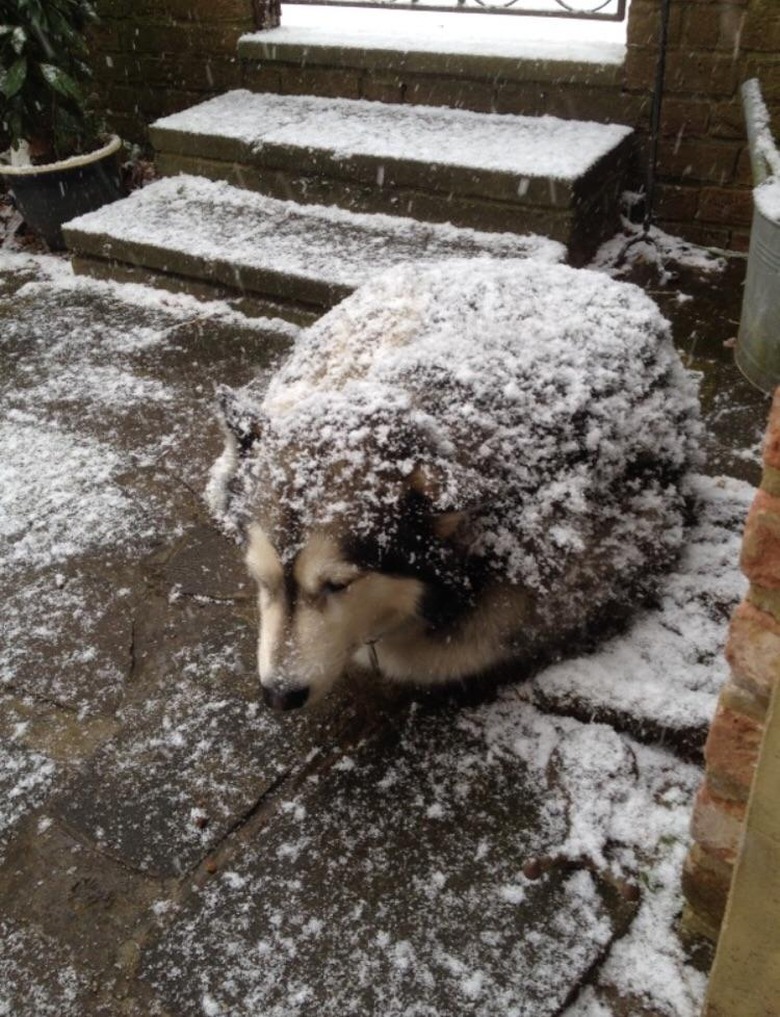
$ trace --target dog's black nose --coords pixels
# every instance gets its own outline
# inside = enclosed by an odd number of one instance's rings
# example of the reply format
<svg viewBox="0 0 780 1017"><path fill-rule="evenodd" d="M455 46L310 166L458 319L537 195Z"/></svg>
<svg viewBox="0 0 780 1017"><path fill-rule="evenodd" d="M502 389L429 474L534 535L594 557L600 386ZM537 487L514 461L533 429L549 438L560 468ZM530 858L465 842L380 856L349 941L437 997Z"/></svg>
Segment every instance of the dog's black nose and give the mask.
<svg viewBox="0 0 780 1017"><path fill-rule="evenodd" d="M310 691L308 687L293 687L274 688L262 686L265 704L276 710L285 711L300 708L306 703Z"/></svg>

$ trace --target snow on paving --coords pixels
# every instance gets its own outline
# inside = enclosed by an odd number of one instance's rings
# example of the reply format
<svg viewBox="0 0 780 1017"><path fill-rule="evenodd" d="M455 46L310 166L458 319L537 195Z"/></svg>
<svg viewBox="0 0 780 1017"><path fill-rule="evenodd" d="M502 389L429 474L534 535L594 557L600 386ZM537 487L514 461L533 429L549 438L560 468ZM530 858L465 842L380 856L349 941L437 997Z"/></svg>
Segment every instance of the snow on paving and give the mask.
<svg viewBox="0 0 780 1017"><path fill-rule="evenodd" d="M52 942L27 929L0 918L0 942L3 948L0 952L0 1017L17 1017L21 1014L30 1014L36 1017L83 1017L85 1012L83 997L86 987L78 973ZM51 976L47 984L42 984L35 961L40 955L45 955Z"/></svg>
<svg viewBox="0 0 780 1017"><path fill-rule="evenodd" d="M15 826L26 813L43 802L55 776L56 764L39 753L30 753L15 745L11 743L0 746L0 821L0 857L2 857L7 841ZM17 729L14 735L18 738L24 731Z"/></svg>
<svg viewBox="0 0 780 1017"><path fill-rule="evenodd" d="M52 702L87 715L119 701L129 665L130 623L127 589L102 577L93 562L112 559L119 578L123 565L167 535L169 540L181 531L181 500L137 491L127 479L146 470L187 469L182 453L197 434L197 416L209 431L213 386L204 387L197 412L198 393L184 392L174 375L163 380L149 376L149 353L171 347L171 334L184 323L207 316L214 325L240 320L245 331L268 330L267 322L254 323L228 309L136 286L117 287L74 277L68 264L56 258L36 258L4 252L0 256L4 280L21 282L10 296L0 297L3 419L0 423L0 535L3 551L0 569L4 583L3 638L0 644L0 687L18 696ZM40 753L29 751L11 741L0 757L0 842L26 811L37 806L55 776L55 764ZM294 327L276 322L280 334L294 334Z"/></svg>
<svg viewBox="0 0 780 1017"><path fill-rule="evenodd" d="M282 800L277 817L225 871L194 895L145 961L144 976L165 1001L189 1013L205 1012L236 1017L309 1014L314 1003L322 1017L380 1011L385 1017L437 1017L453 1013L539 1017L559 1013L572 988L608 946L609 960L595 984L672 1017L695 1017L702 996L703 977L688 966L674 932L691 797L702 775L664 750L640 745L610 728L541 714L514 690L507 690L496 703L455 714L411 713L390 753L368 742L338 762L328 777L310 777L295 797ZM642 902L626 936L604 905L612 880L639 885ZM571 1017L589 1012L579 1000L569 1011Z"/></svg>
<svg viewBox="0 0 780 1017"><path fill-rule="evenodd" d="M160 943L145 962L144 977L164 999L193 1015L305 1014L312 1011L315 973L331 995L315 1002L322 1017L360 1012L360 999L373 998L385 1016L461 1013L539 1016L565 1004L572 969L584 976L606 951L589 987L568 1003L567 1017L607 1017L612 991L667 1017L695 1017L703 995L703 979L687 962L675 932L690 805L701 771L666 749L642 744L609 726L543 713L531 701L532 687L507 688L493 704L453 711L411 712L391 756L377 756L370 740L280 804L279 820L199 892L183 912L162 902L155 912L162 929ZM174 371L160 374L142 352L165 349L175 324L198 317L223 325L234 311L144 289L75 279L61 263L2 254L0 269L39 277L0 301L3 320L2 524L5 574L21 591L5 605L1 680L12 689L24 663L11 647L25 639L31 585L50 579L45 622L54 630L71 626L79 585L56 580L87 555L139 554L153 540L177 534L175 499L161 512L159 498L117 480L164 455L186 460L196 446L189 427L207 428L211 393L181 392ZM697 480L701 514L678 565L662 586L660 608L642 613L628 630L592 655L560 663L535 680L564 697L576 683L583 702L674 727L673 707L706 718L723 675L721 656L728 612L743 590L738 570L739 532L752 489L735 481ZM55 776L53 761L9 741L0 760L0 837L8 835L24 813L38 806ZM604 902L614 881L639 885L641 901L626 933L611 922ZM197 758L209 707L206 702L192 731L184 720L158 737L191 740ZM64 966L58 1007L42 998L39 1013L74 1011L75 975ZM0 978L24 967L22 934L3 928L4 941L11 944ZM387 873L387 847L400 837L409 850L406 869ZM21 328L8 309L28 299L42 315ZM122 445L117 419L150 419ZM437 1011L431 986L438 985L456 1009ZM93 300L102 300L117 313L98 322ZM541 874L523 866L531 858L542 859ZM0 991L0 1013L14 1011ZM230 781L230 751L220 781ZM93 666L85 644L82 669ZM215 711L225 696L214 688Z"/></svg>
<svg viewBox="0 0 780 1017"><path fill-rule="evenodd" d="M172 432L141 435L141 447L117 447L117 417L132 417L134 409L142 406L147 413L160 403L169 410L178 392L176 382L147 377L133 358L165 342L170 329L204 314L204 306L191 298L160 293L137 286L114 287L71 276L53 258L45 267L51 274L42 282L29 282L16 291L14 301L39 300L35 322L26 317L3 321L5 417L0 426L0 534L9 543L3 566L12 571L20 567L50 565L97 548L143 542L155 536L159 521L152 506L141 504L116 483L118 474L142 463L162 460L175 437ZM113 320L93 314L89 294L114 294L117 301ZM84 296L84 300L72 300L62 320L59 296ZM29 262L6 255L5 264L24 266ZM127 308L132 308L136 321L127 323ZM230 310L222 307L215 313L230 317ZM295 330L282 324L289 335Z"/></svg>

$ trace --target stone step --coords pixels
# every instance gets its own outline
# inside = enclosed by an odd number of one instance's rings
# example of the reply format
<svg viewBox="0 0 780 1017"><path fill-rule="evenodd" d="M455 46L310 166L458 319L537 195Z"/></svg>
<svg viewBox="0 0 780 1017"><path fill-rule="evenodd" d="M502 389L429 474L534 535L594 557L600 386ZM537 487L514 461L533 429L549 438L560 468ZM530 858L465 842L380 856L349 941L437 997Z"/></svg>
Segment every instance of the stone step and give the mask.
<svg viewBox="0 0 780 1017"><path fill-rule="evenodd" d="M438 107L401 105L314 96L286 96L237 90L156 122L150 130L160 172L167 174L186 172L223 180L281 198L340 205L353 211L399 214L434 222L448 222L477 229L541 234L566 243L572 264L582 264L619 226L618 200L631 147L631 129L622 125L482 113Z"/></svg>
<svg viewBox="0 0 780 1017"><path fill-rule="evenodd" d="M487 256L497 258L534 256L551 262L564 260L565 250L561 244L539 236L481 232L393 216L356 214L342 209L283 201L231 186L225 182L183 175L159 180L125 199L72 221L64 230L77 272L118 279L135 279L207 296L244 297L244 310L277 315L306 325L375 273L405 261Z"/></svg>
<svg viewBox="0 0 780 1017"><path fill-rule="evenodd" d="M238 46L243 85L251 90L454 107L482 112L545 115L610 123L637 123L647 98L627 95L622 87L626 44L593 38L594 23L578 22L575 37L559 41L528 32L528 19L443 17L433 12L351 9L347 18L339 8L293 5L285 9L282 27L241 36Z"/></svg>

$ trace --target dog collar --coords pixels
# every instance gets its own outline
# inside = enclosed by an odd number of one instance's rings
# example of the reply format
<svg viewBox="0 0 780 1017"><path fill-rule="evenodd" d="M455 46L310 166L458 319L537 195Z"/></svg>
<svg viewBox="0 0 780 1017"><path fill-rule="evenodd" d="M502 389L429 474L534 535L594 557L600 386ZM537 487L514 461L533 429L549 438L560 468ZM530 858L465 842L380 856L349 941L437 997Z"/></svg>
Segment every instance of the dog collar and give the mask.
<svg viewBox="0 0 780 1017"><path fill-rule="evenodd" d="M378 655L376 647L378 640L367 641L365 645L368 647L369 658L374 672L378 674L380 673L380 668L378 659Z"/></svg>

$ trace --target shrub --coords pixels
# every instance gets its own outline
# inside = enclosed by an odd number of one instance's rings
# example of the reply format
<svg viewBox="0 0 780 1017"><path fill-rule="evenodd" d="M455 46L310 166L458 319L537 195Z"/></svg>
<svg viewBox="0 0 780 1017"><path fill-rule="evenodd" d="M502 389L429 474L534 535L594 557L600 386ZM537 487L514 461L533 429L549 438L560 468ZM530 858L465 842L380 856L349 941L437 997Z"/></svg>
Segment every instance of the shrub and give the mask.
<svg viewBox="0 0 780 1017"><path fill-rule="evenodd" d="M98 16L89 0L0 0L0 119L3 133L14 150L25 142L29 145L32 162L40 163L62 158L95 147L99 130L98 118L91 110L85 87L91 76L85 30Z"/></svg>

